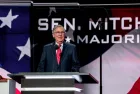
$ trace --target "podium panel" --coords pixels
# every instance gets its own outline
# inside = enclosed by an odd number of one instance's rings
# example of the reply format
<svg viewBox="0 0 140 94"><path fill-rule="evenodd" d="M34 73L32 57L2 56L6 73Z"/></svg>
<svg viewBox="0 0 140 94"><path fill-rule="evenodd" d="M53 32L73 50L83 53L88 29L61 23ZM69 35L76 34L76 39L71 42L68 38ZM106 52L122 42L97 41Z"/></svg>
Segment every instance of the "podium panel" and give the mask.
<svg viewBox="0 0 140 94"><path fill-rule="evenodd" d="M55 87L53 86L58 87L73 87L74 83L75 83L74 80L68 79L22 79L21 82L21 84L22 82L21 87Z"/></svg>
<svg viewBox="0 0 140 94"><path fill-rule="evenodd" d="M6 81L0 81L0 94L15 94L15 81L11 79L12 80L6 80L8 81L4 80Z"/></svg>
<svg viewBox="0 0 140 94"><path fill-rule="evenodd" d="M7 75L12 78L14 80L20 83L21 85L21 94L75 94L75 92L82 92L82 89L78 88L75 87L76 82L77 83L82 84L88 84L88 83L92 84L96 84L99 82L91 75L86 73L70 72L56 72L46 73L40 72L42 73L37 72L35 73L27 73L11 74Z"/></svg>
<svg viewBox="0 0 140 94"><path fill-rule="evenodd" d="M74 79L21 79L21 88L22 88L21 92L22 90L21 94L74 94L74 88L71 87L74 87ZM67 90L70 89L72 90Z"/></svg>

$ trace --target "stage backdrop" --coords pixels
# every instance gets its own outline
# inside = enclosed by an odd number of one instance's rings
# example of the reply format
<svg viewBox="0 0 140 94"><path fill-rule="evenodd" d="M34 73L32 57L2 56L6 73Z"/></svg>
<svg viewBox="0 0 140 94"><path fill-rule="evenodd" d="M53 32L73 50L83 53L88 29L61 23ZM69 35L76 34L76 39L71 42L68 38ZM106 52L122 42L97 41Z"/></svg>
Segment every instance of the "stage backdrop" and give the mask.
<svg viewBox="0 0 140 94"><path fill-rule="evenodd" d="M30 72L30 67L32 72L35 72L37 67L40 60L41 55L43 46L54 41L52 37L52 29L54 25L60 24L64 26L66 30L66 42L69 42L75 44L77 48L78 56L81 66L80 71L90 73L100 82L97 84L92 84L84 85L84 94L100 94L102 89L102 94L139 94L140 88L140 42L140 33L139 29L140 21L140 8L137 6L90 6L61 6L57 7L51 6L52 7L42 6L35 6L31 8L31 14L30 12L29 6L0 6L0 68L0 74L6 78L8 73ZM20 84L16 86L20 91ZM30 64L30 56L31 58L31 67ZM30 28L30 22L31 24L31 31ZM31 40L31 46L30 43L30 38ZM32 52L30 55L30 50Z"/></svg>
<svg viewBox="0 0 140 94"><path fill-rule="evenodd" d="M140 67L140 51L139 47L140 47L139 43L140 41L139 30L138 26L140 25L140 7L136 6L132 8L132 6L78 6L35 6L32 8L31 19L31 42L33 46L32 51L32 71L36 71L38 64L40 61L41 53L42 55L43 46L54 41L52 37L52 29L55 25L60 24L64 26L66 30L66 36L65 41L75 44L77 48L78 56L80 63L81 67L80 71L90 73L100 82L97 84L92 84L84 85L84 94L102 94L117 94L139 94L140 86L139 87Z"/></svg>

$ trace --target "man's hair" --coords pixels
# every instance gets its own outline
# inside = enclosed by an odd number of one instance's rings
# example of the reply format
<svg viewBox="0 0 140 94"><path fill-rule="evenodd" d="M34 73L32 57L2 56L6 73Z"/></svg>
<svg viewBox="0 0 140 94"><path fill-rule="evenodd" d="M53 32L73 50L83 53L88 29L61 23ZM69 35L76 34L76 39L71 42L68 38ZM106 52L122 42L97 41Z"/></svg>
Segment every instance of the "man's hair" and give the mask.
<svg viewBox="0 0 140 94"><path fill-rule="evenodd" d="M53 34L54 32L58 27L62 27L64 30L65 33L65 30L63 26L61 25L55 25L52 31Z"/></svg>

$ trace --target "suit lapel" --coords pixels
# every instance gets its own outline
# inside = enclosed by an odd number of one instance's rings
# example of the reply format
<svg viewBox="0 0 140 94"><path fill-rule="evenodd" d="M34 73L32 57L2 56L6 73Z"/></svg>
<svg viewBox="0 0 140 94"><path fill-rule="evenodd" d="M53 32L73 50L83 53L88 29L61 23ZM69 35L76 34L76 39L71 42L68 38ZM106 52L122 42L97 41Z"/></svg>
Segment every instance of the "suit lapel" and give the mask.
<svg viewBox="0 0 140 94"><path fill-rule="evenodd" d="M51 47L51 51L53 55L52 58L52 59L56 60L55 61L57 65L56 53L56 50L54 46L54 43L52 43Z"/></svg>
<svg viewBox="0 0 140 94"><path fill-rule="evenodd" d="M63 49L61 55L61 64L66 55L68 48L67 50L67 45L64 41L63 45Z"/></svg>
<svg viewBox="0 0 140 94"><path fill-rule="evenodd" d="M67 53L68 48L67 50L67 45L64 41L63 45L63 49L61 55L61 59L60 63L62 63L64 58L65 58L65 57ZM58 64L57 61L56 54L56 50L54 46L56 44L52 43L51 47L51 51L53 55L53 58L51 59L55 59L56 64Z"/></svg>

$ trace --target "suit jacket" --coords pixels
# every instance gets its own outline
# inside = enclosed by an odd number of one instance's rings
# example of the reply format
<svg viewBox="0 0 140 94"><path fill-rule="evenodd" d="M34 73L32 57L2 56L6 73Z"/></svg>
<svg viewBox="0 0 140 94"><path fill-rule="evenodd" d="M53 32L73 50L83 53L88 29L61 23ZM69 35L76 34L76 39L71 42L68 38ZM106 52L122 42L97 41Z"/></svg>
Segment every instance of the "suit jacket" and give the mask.
<svg viewBox="0 0 140 94"><path fill-rule="evenodd" d="M63 51L62 49L60 64L58 65L56 57L56 51L55 44L54 42L46 45L45 44L43 51L40 62L39 63L37 70L39 72L79 72L80 65L77 57L76 46L72 44L68 43L65 43L64 41L63 46Z"/></svg>

